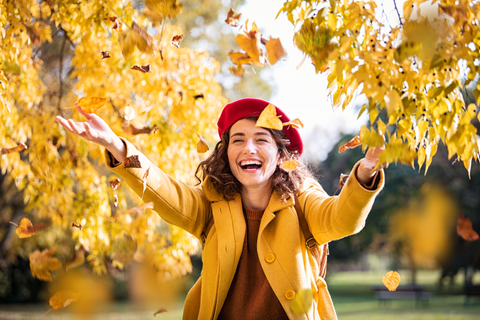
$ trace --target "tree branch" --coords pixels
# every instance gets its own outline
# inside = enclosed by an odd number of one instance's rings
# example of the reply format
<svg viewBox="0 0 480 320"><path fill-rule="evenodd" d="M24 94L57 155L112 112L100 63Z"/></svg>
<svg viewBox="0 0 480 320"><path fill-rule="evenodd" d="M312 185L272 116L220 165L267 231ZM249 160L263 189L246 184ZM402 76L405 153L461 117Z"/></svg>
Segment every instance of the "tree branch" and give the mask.
<svg viewBox="0 0 480 320"><path fill-rule="evenodd" d="M400 23L403 27L403 23L400 15L398 10L396 0L393 0L395 10L396 10L399 20Z"/></svg>

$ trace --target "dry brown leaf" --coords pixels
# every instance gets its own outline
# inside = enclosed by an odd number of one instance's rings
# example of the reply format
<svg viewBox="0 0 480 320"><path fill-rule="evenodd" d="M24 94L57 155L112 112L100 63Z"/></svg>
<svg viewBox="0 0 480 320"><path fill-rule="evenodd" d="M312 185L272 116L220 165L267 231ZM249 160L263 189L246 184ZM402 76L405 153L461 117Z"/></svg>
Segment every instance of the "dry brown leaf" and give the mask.
<svg viewBox="0 0 480 320"><path fill-rule="evenodd" d="M73 258L65 263L65 265L66 271L76 268L84 264L85 260L85 250L83 246L81 246L77 251L76 249Z"/></svg>
<svg viewBox="0 0 480 320"><path fill-rule="evenodd" d="M16 229L16 233L19 237L20 238L28 238L36 234L36 232L45 228L46 224L42 223L36 224L38 225L33 225L31 221L27 218L23 218L20 222L20 223Z"/></svg>
<svg viewBox="0 0 480 320"><path fill-rule="evenodd" d="M479 236L475 230L473 230L471 220L468 218L464 218L463 213L458 217L457 224L457 234L467 241L475 241L479 239Z"/></svg>
<svg viewBox="0 0 480 320"><path fill-rule="evenodd" d="M199 138L200 139L197 144L197 152L200 153L204 153L208 151L209 149L208 145L204 138L202 138L197 132L197 135Z"/></svg>
<svg viewBox="0 0 480 320"><path fill-rule="evenodd" d="M146 127L148 126L141 127L137 127L131 124L124 123L122 126L122 130L126 133L130 135L147 134L152 133L150 132L156 128L154 127Z"/></svg>
<svg viewBox="0 0 480 320"><path fill-rule="evenodd" d="M136 65L135 65L130 69L135 70L142 72L143 73L147 73L151 71L150 66L150 64L142 66L141 67Z"/></svg>
<svg viewBox="0 0 480 320"><path fill-rule="evenodd" d="M63 290L56 292L49 300L49 304L54 310L58 310L65 307L78 300L80 296L80 294L76 292L69 290Z"/></svg>
<svg viewBox="0 0 480 320"><path fill-rule="evenodd" d="M236 27L238 26L238 22L241 16L241 12L237 14L233 8L231 8L228 13L227 17L225 21L228 24L234 27Z"/></svg>
<svg viewBox="0 0 480 320"><path fill-rule="evenodd" d="M55 252L55 248L50 249L46 249L41 252L38 249L33 252L29 257L32 276L36 277L41 280L48 281L52 281L52 277L50 272L59 269L63 264L56 258L52 256Z"/></svg>
<svg viewBox="0 0 480 320"><path fill-rule="evenodd" d="M140 51L145 53L152 54L153 52L152 44L153 42L153 38L142 28L135 22L132 23L132 28L133 32L131 34L132 39L135 45Z"/></svg>
<svg viewBox="0 0 480 320"><path fill-rule="evenodd" d="M290 161L286 161L281 164L280 168L287 172L291 172L295 170L298 165L299 167L300 163L298 160L288 160Z"/></svg>
<svg viewBox="0 0 480 320"><path fill-rule="evenodd" d="M36 46L40 44L41 42L41 36L39 31L34 27L25 26L27 33L30 39L33 46Z"/></svg>
<svg viewBox="0 0 480 320"><path fill-rule="evenodd" d="M172 38L171 42L175 47L179 48L180 46L180 42L183 40L184 34L180 34L182 35L176 35Z"/></svg>
<svg viewBox="0 0 480 320"><path fill-rule="evenodd" d="M282 58L287 56L287 54L284 49L279 39L272 38L266 42L265 46L267 51L268 59L268 60L272 66L273 65Z"/></svg>
<svg viewBox="0 0 480 320"><path fill-rule="evenodd" d="M166 312L168 312L165 308L161 308L152 315L156 316L158 314Z"/></svg>
<svg viewBox="0 0 480 320"><path fill-rule="evenodd" d="M141 164L138 155L133 155L129 157L127 157L125 158L124 163L124 167L127 168L141 168Z"/></svg>
<svg viewBox="0 0 480 320"><path fill-rule="evenodd" d="M108 58L110 58L109 52L107 51L101 51L102 56L102 60Z"/></svg>
<svg viewBox="0 0 480 320"><path fill-rule="evenodd" d="M148 202L138 207L134 207L125 211L125 213L131 213L136 212L134 213L140 214L144 212L144 210L149 209L153 209L154 207L154 206L153 202Z"/></svg>
<svg viewBox="0 0 480 320"><path fill-rule="evenodd" d="M400 277L399 273L395 271L388 271L382 278L382 283L386 286L389 291L396 291L397 288L401 280Z"/></svg>
<svg viewBox="0 0 480 320"><path fill-rule="evenodd" d="M204 99L204 95L202 92L201 94L195 95L194 98L196 100L201 98Z"/></svg>
<svg viewBox="0 0 480 320"><path fill-rule="evenodd" d="M72 223L71 227L75 227L79 229L80 230L82 230L82 225L81 224L77 224L73 222Z"/></svg>
<svg viewBox="0 0 480 320"><path fill-rule="evenodd" d="M119 185L121 184L121 180L117 178L114 179L109 182L111 187L113 191L116 191L117 190Z"/></svg>
<svg viewBox="0 0 480 320"><path fill-rule="evenodd" d="M111 29L118 31L122 31L122 23L118 21L118 18L116 17L109 17L102 19L108 21L113 22L113 28Z"/></svg>
<svg viewBox="0 0 480 320"><path fill-rule="evenodd" d="M361 136L357 135L353 138L347 143L346 144L339 147L339 153L341 153L348 149L352 149L361 145L360 137Z"/></svg>
<svg viewBox="0 0 480 320"><path fill-rule="evenodd" d="M304 126L300 119L296 118L288 122L283 123L283 126L292 126L292 127L297 129L299 128L303 128Z"/></svg>
<svg viewBox="0 0 480 320"><path fill-rule="evenodd" d="M17 146L12 148L2 148L0 152L1 154L2 155L11 153L16 152L22 151L23 150L28 149L27 145L22 142Z"/></svg>
<svg viewBox="0 0 480 320"><path fill-rule="evenodd" d="M273 104L269 104L262 112L257 120L256 125L258 127L268 128L272 129L281 130L283 129L283 124L281 120L279 118L276 113L276 108Z"/></svg>
<svg viewBox="0 0 480 320"><path fill-rule="evenodd" d="M105 105L106 99L107 98L89 97L83 97L75 103L75 105L81 107L81 109L87 113L94 113L99 109Z"/></svg>

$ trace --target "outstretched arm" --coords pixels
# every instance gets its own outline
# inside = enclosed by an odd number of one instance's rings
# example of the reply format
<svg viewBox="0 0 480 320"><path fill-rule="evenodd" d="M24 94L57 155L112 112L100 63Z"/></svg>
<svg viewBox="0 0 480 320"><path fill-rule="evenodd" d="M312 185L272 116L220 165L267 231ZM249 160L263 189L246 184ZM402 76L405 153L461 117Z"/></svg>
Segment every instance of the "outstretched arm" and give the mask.
<svg viewBox="0 0 480 320"><path fill-rule="evenodd" d="M65 129L82 137L87 140L103 146L113 155L118 162L123 162L126 156L126 149L124 144L121 139L117 136L103 119L94 113L87 113L77 106L78 111L87 118L87 122L76 122L71 119L67 120L60 116L57 116L56 119Z"/></svg>

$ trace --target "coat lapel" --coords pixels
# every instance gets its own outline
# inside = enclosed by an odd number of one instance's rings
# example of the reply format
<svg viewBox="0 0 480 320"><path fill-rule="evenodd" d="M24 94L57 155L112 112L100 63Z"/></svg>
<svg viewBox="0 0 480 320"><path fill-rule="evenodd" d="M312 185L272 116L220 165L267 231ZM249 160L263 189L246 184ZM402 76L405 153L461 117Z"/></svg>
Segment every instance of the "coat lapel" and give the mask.
<svg viewBox="0 0 480 320"><path fill-rule="evenodd" d="M294 206L294 198L290 197L282 201L280 194L276 191L274 191L270 199L266 209L263 215L260 226L259 235L275 217L276 213L284 209L289 207Z"/></svg>

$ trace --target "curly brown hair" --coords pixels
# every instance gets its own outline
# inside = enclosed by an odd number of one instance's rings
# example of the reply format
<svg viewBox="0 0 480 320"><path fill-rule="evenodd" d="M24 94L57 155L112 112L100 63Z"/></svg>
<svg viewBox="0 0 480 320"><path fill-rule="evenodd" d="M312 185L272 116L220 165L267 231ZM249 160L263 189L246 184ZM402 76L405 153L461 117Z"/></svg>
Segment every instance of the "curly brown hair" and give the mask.
<svg viewBox="0 0 480 320"><path fill-rule="evenodd" d="M195 175L199 184L209 176L213 186L227 201L235 199L235 193L241 193L242 185L231 172L228 156L229 136L230 128L222 135L222 139L216 145L214 150L209 157L200 163L196 170ZM289 141L283 131L279 130L266 128L270 133L276 143L280 157L280 161L283 162L294 159L301 163L293 171L289 172L285 171L278 166L272 176L272 183L273 189L279 192L283 198L288 198L288 196L295 194L299 191L301 185L306 178L310 177L314 178L312 174L305 164L301 161L296 153L292 152L288 149ZM257 121L258 117L247 117L246 119ZM202 178L198 177L200 172L202 173Z"/></svg>

